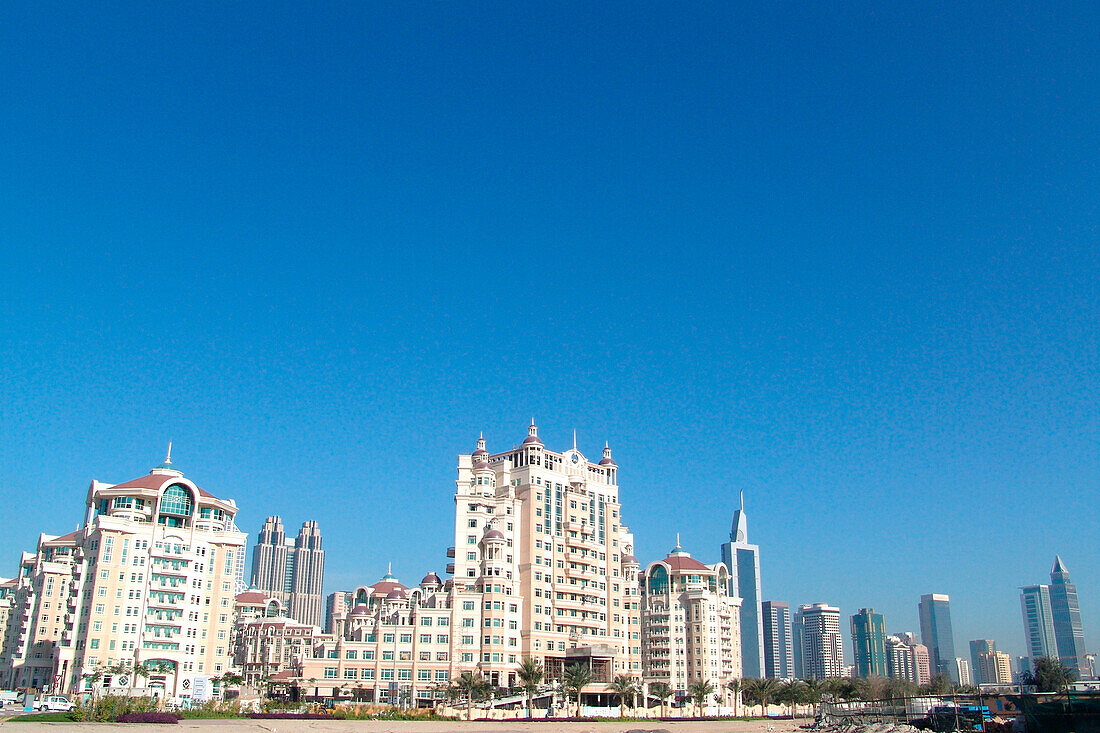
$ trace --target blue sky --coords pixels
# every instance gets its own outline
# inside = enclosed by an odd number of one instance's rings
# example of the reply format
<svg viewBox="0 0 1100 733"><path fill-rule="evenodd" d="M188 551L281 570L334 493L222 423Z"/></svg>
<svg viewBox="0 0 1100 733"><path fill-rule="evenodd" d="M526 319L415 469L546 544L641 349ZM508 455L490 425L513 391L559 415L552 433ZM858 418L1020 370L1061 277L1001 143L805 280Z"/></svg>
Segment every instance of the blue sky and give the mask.
<svg viewBox="0 0 1100 733"><path fill-rule="evenodd" d="M0 430L0 546L10 572L40 531L71 531L90 479L120 482L147 472L173 439L176 464L206 489L238 500L240 525L254 537L266 514L320 522L327 546L329 590L378 578L389 561L406 582L443 567L450 536L455 459L484 431L492 451L520 442L533 415L550 447L567 448L573 428L590 457L609 440L621 467L621 498L643 562L663 556L679 530L687 550L715 562L740 488L746 491L752 539L762 544L764 597L884 611L890 630L914 630L920 593L951 594L958 642L989 636L1013 654L1023 651L1017 585L1043 581L1059 552L1078 583L1090 651L1100 623L1096 498L1100 495L1100 260L1097 224L1100 45L1096 4L874 4L849 5L404 3L395 5L27 4L5 7L0 30Z"/></svg>

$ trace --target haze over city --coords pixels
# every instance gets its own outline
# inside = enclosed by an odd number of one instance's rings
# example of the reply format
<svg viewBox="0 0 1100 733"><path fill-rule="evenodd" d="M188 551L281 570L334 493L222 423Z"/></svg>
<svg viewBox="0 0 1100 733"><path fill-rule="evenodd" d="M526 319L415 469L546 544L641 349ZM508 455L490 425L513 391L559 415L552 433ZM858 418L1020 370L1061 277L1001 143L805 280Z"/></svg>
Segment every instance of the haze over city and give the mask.
<svg viewBox="0 0 1100 733"><path fill-rule="evenodd" d="M1077 580L1089 652L1100 620L1096 499L1100 485L1100 255L1097 246L1097 8L915 7L867 4L843 10L778 6L467 6L248 8L221 5L10 8L0 33L6 104L0 209L0 576L9 577L41 532L60 535L78 526L90 481L121 482L148 472L174 443L173 464L202 487L238 503L237 525L253 540L266 515L320 523L327 552L326 592L377 580L389 565L405 583L444 569L453 539L455 460L483 433L492 453L520 443L533 416L548 449L577 448L596 461L607 440L618 464L622 515L643 566L680 542L695 557L714 564L743 489L751 541L761 546L763 598L883 612L889 631L916 631L919 595L949 593L957 645L987 637L1015 656L1024 652L1018 586L1046 581L1057 553Z"/></svg>

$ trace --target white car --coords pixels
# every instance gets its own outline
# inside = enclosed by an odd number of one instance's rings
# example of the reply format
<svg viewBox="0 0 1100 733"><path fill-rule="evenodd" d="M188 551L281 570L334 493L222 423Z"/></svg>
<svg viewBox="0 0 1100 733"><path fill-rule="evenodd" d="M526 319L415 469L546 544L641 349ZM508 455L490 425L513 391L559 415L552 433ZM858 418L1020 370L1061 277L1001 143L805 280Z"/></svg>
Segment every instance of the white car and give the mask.
<svg viewBox="0 0 1100 733"><path fill-rule="evenodd" d="M72 710L75 705L67 697L59 695L48 695L35 701L33 706L35 710L42 711L59 711L66 712Z"/></svg>

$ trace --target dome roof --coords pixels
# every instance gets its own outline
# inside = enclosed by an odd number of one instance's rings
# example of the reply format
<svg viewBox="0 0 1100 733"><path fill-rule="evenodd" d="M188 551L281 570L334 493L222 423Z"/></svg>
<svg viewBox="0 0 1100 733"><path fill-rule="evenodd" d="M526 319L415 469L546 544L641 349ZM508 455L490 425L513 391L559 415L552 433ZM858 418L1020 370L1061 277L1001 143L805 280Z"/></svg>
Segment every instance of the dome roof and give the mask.
<svg viewBox="0 0 1100 733"><path fill-rule="evenodd" d="M388 600L401 599L405 599L407 596L404 589L399 587L395 587L387 593L386 598Z"/></svg>
<svg viewBox="0 0 1100 733"><path fill-rule="evenodd" d="M622 563L627 564L639 565L637 558L633 555L629 554L622 555Z"/></svg>
<svg viewBox="0 0 1100 733"><path fill-rule="evenodd" d="M610 457L606 457L601 459L598 465L604 465L617 466L616 462Z"/></svg>
<svg viewBox="0 0 1100 733"><path fill-rule="evenodd" d="M498 530L494 529L490 529L483 535L483 540L505 540L505 536Z"/></svg>
<svg viewBox="0 0 1100 733"><path fill-rule="evenodd" d="M475 461L473 466L474 470L491 470L489 463L483 459Z"/></svg>
<svg viewBox="0 0 1100 733"><path fill-rule="evenodd" d="M433 571L434 572L430 572L421 580L420 585L441 585L441 580L437 574Z"/></svg>
<svg viewBox="0 0 1100 733"><path fill-rule="evenodd" d="M522 445L529 445L533 444L542 445L542 441L538 437L537 432L537 428L533 418L531 424L528 429L528 436L523 440Z"/></svg>
<svg viewBox="0 0 1100 733"><path fill-rule="evenodd" d="M369 611L368 607L364 604L357 604L352 610L350 615L355 616L364 616L369 615Z"/></svg>

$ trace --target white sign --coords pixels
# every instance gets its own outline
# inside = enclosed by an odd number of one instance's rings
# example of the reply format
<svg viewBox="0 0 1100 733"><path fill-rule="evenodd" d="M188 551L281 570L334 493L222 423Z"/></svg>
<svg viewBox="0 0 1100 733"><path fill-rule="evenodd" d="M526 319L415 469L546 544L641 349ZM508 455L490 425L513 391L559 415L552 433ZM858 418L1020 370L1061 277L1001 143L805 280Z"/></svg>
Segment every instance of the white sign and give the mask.
<svg viewBox="0 0 1100 733"><path fill-rule="evenodd" d="M197 675L192 679L191 690L191 698L194 703L203 703L209 701L212 697L212 686L207 676L203 675Z"/></svg>

